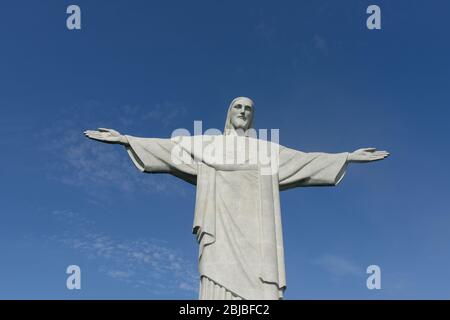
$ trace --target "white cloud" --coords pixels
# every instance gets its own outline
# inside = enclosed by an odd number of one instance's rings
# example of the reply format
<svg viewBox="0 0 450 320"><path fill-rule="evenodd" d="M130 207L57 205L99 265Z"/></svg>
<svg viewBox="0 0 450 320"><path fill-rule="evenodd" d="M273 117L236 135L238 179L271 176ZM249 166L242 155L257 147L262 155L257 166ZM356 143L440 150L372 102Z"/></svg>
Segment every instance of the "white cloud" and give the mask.
<svg viewBox="0 0 450 320"><path fill-rule="evenodd" d="M314 48L325 54L328 52L328 47L327 42L325 38L317 34L313 36L313 44Z"/></svg>
<svg viewBox="0 0 450 320"><path fill-rule="evenodd" d="M198 291L198 274L192 262L188 260L178 251L169 247L167 242L155 239L148 240L136 239L124 239L102 232L97 231L94 224L89 220L74 212L62 210L53 212L54 217L60 222L64 222L65 227L61 233L48 237L50 241L55 241L84 254L91 259L97 262L99 271L116 280L124 282L134 287L142 288L157 295L183 291L192 293Z"/></svg>
<svg viewBox="0 0 450 320"><path fill-rule="evenodd" d="M130 271L114 270L108 270L107 272L106 270L107 275L108 275L113 278L120 279L130 278L133 274L134 273Z"/></svg>
<svg viewBox="0 0 450 320"><path fill-rule="evenodd" d="M126 105L118 107L118 112L114 112L115 116L113 119L118 119L121 125L128 127L145 123L150 123L152 124L157 123L162 124L165 129L171 125L175 125L177 121L183 118L187 113L187 108L183 103L171 101L162 101L164 102L157 103L150 108L137 105ZM105 119L106 122L109 119ZM110 118L110 116L106 117Z"/></svg>
<svg viewBox="0 0 450 320"><path fill-rule="evenodd" d="M266 22L262 21L260 21L255 27L255 31L257 35L261 38L265 40L272 40L276 34L276 29L271 25Z"/></svg>
<svg viewBox="0 0 450 320"><path fill-rule="evenodd" d="M64 110L63 119L56 125L43 131L39 136L39 140L44 142L41 148L51 156L49 161L46 165L47 177L65 184L82 188L91 196L91 201L100 203L105 201L118 191L129 194L139 191L143 191L152 193L159 192L175 191L179 194L184 195L186 190L172 182L166 175L150 175L143 174L136 169L122 146L104 144L87 139L83 134L84 129L95 128L100 125L92 123L92 109L96 108L99 114L105 114L104 126L108 126L112 123L120 123L122 127L132 128L138 123L159 123L166 127L186 113L186 109L181 103L165 102L156 105L152 108L146 108L128 105L115 108L109 108L107 112L101 113L103 105L92 102L87 104L80 110ZM166 135L170 137L170 131Z"/></svg>
<svg viewBox="0 0 450 320"><path fill-rule="evenodd" d="M317 259L313 261L313 263L322 267L334 277L353 276L360 276L364 274L363 268L350 260L343 257L338 256L329 254L326 254Z"/></svg>

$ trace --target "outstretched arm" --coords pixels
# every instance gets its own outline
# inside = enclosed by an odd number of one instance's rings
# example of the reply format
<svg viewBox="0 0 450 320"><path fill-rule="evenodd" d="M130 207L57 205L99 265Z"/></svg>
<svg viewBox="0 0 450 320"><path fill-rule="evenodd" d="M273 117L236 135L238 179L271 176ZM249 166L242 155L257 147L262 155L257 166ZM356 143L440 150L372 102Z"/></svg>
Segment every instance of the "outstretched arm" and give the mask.
<svg viewBox="0 0 450 320"><path fill-rule="evenodd" d="M374 148L363 148L350 153L346 152L333 154L329 153L315 152L311 152L307 153L284 147L280 147L279 182L280 190L284 190L296 187L321 186L332 186L336 185L340 182L344 175L348 164L353 162L357 162L361 163L381 160L387 157L389 153L385 151L378 151Z"/></svg>
<svg viewBox="0 0 450 320"><path fill-rule="evenodd" d="M196 184L197 166L195 162L189 162L177 161L179 153L172 153L172 150L176 144L171 139L145 138L141 138L125 135L121 135L117 130L102 128L96 130L88 130L84 132L85 136L91 139L102 142L112 144L120 144L124 146L136 167L143 172L150 173L169 173L182 179L192 184Z"/></svg>

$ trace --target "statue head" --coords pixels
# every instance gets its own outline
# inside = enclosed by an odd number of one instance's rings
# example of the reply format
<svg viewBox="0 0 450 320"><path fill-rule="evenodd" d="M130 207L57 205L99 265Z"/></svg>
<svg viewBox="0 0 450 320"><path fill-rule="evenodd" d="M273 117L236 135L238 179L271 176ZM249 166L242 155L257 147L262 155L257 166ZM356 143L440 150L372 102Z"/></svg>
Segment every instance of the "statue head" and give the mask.
<svg viewBox="0 0 450 320"><path fill-rule="evenodd" d="M233 131L236 131L238 133L245 133L248 129L253 128L254 108L254 103L250 98L244 97L236 97L231 103L228 109L227 118L226 120L224 134L229 134Z"/></svg>

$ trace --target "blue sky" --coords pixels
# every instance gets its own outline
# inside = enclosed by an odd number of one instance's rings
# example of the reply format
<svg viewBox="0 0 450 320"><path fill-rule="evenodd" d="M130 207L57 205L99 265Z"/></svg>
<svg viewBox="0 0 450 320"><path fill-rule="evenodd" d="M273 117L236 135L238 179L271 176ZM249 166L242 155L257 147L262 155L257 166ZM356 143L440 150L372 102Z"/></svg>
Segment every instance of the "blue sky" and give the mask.
<svg viewBox="0 0 450 320"><path fill-rule="evenodd" d="M449 1L55 1L41 1L2 1L0 5L0 150L0 298L121 299L197 299L197 245L191 233L196 188L168 175L143 175L135 169L122 147L89 142L81 133L88 128L109 127L134 136L168 137L175 128L193 129L193 120L202 120L206 127L222 129L228 104L235 96L250 96L255 102L257 128L279 128L281 144L304 151L342 152L371 146L391 151L391 157L379 163L352 165L338 188L292 189L281 194L287 277L286 299L378 299L449 298L450 243L448 126L450 93ZM74 2L82 8L82 31L68 31L65 25L66 7ZM372 3L382 7L382 30L370 31L366 28L366 7ZM67 290L65 268L72 263L81 266L82 290ZM382 290L367 290L365 269L373 263L381 267Z"/></svg>

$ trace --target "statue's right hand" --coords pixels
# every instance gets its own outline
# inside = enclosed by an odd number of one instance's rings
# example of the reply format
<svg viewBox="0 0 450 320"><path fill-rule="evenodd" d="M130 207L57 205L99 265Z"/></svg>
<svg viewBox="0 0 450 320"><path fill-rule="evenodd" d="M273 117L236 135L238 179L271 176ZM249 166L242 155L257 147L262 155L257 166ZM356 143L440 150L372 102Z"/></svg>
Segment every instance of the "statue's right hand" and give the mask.
<svg viewBox="0 0 450 320"><path fill-rule="evenodd" d="M99 141L106 143L115 144L122 143L120 144L125 144L127 139L123 136L117 131L112 129L102 128L98 128L98 130L86 130L84 133L85 136L91 139Z"/></svg>

